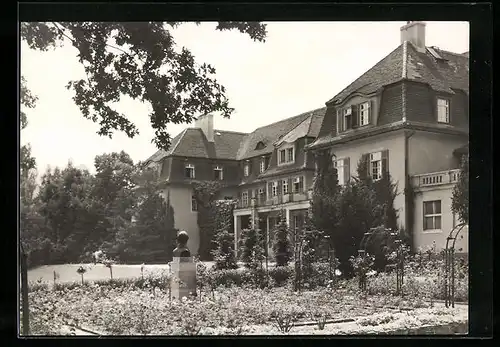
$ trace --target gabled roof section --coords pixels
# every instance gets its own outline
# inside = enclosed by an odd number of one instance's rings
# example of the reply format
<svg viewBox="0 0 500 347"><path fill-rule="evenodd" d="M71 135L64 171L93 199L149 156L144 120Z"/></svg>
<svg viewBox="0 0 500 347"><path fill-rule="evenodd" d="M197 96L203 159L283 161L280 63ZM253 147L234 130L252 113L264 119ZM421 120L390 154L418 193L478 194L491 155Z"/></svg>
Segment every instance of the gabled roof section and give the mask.
<svg viewBox="0 0 500 347"><path fill-rule="evenodd" d="M468 52L461 54L454 53L442 50L436 47L429 47L425 53L420 52L409 42L404 42L380 61L326 103L341 103L347 98L354 93L370 94L376 92L381 88L385 86L399 81L405 79L428 84L434 90L453 94L455 90L461 90L468 94L469 86L469 61Z"/></svg>
<svg viewBox="0 0 500 347"><path fill-rule="evenodd" d="M265 154L271 153L274 148L274 143L282 137L286 135L300 124L310 118L315 117L319 117L322 119L325 113L326 109L325 107L306 112L299 115L276 122L269 125L258 128L246 137L244 142L242 142L238 152L237 159L239 160L246 159ZM265 146L257 151L256 145L260 142L264 142ZM315 130L317 126L315 125L313 130ZM305 133L308 135L310 131Z"/></svg>

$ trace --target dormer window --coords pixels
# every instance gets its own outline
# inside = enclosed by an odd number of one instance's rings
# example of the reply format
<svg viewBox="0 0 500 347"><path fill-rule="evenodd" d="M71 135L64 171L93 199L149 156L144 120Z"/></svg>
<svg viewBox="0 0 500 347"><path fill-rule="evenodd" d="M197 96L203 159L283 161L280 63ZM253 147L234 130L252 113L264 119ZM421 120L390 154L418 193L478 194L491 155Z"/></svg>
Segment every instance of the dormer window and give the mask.
<svg viewBox="0 0 500 347"><path fill-rule="evenodd" d="M372 109L370 100L362 103L338 109L337 112L337 127L339 132L345 131L359 127L365 126L370 124L371 120L371 109Z"/></svg>
<svg viewBox="0 0 500 347"><path fill-rule="evenodd" d="M245 177L249 176L250 170L250 165L248 162L244 164L244 175Z"/></svg>
<svg viewBox="0 0 500 347"><path fill-rule="evenodd" d="M265 146L264 142L260 141L259 141L256 146L255 149L256 150L261 150L265 148Z"/></svg>
<svg viewBox="0 0 500 347"><path fill-rule="evenodd" d="M295 147L292 146L278 150L278 165L293 163L295 158L294 148Z"/></svg>
<svg viewBox="0 0 500 347"><path fill-rule="evenodd" d="M195 177L195 168L193 164L186 164L185 169L185 177L187 178L194 179Z"/></svg>
<svg viewBox="0 0 500 347"><path fill-rule="evenodd" d="M443 123L449 123L450 121L449 106L449 101L446 99L438 98L437 103L437 114L438 122Z"/></svg>
<svg viewBox="0 0 500 347"><path fill-rule="evenodd" d="M221 166L216 166L214 169L214 179L217 180L223 180L223 170Z"/></svg>

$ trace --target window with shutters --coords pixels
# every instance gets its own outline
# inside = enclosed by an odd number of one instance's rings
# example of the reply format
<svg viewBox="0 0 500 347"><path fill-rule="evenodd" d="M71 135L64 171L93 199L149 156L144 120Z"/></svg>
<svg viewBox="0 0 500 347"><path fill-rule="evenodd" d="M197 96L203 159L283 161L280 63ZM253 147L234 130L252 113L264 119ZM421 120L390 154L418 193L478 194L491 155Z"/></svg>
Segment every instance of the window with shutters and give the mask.
<svg viewBox="0 0 500 347"><path fill-rule="evenodd" d="M216 166L214 169L214 180L223 180L223 170L221 166Z"/></svg>
<svg viewBox="0 0 500 347"><path fill-rule="evenodd" d="M302 193L304 189L304 177L302 176L298 176L293 179L293 193Z"/></svg>
<svg viewBox="0 0 500 347"><path fill-rule="evenodd" d="M450 121L449 106L449 100L445 99L438 98L437 103L437 112L438 122L443 123L449 123Z"/></svg>
<svg viewBox="0 0 500 347"><path fill-rule="evenodd" d="M242 193L242 206L248 206L249 201L248 192L249 191L245 191L243 192Z"/></svg>
<svg viewBox="0 0 500 347"><path fill-rule="evenodd" d="M359 105L359 124L360 126L364 126L369 124L369 120L370 104L369 102L366 102Z"/></svg>
<svg viewBox="0 0 500 347"><path fill-rule="evenodd" d="M334 167L337 171L337 176L338 184L340 185L344 185L347 181L349 176L349 172L348 159L346 158L344 159L338 159L333 161L333 165Z"/></svg>
<svg viewBox="0 0 500 347"><path fill-rule="evenodd" d="M367 101L362 103L342 108L337 110L337 124L338 132L342 132L359 127L365 126L370 124L371 106L371 101Z"/></svg>
<svg viewBox="0 0 500 347"><path fill-rule="evenodd" d="M282 187L283 195L285 195L289 193L288 186L288 179L284 179L286 180L282 180Z"/></svg>
<svg viewBox="0 0 500 347"><path fill-rule="evenodd" d="M345 131L351 128L352 127L351 118L352 114L352 110L350 107L343 110L343 123L342 130Z"/></svg>
<svg viewBox="0 0 500 347"><path fill-rule="evenodd" d="M294 148L295 147L292 146L278 150L278 165L288 164L293 163L295 158Z"/></svg>
<svg viewBox="0 0 500 347"><path fill-rule="evenodd" d="M278 194L278 183L277 181L273 181L271 187L271 191L272 197L276 197Z"/></svg>
<svg viewBox="0 0 500 347"><path fill-rule="evenodd" d="M376 152L370 154L370 174L373 181L376 181L382 178L382 152Z"/></svg>
<svg viewBox="0 0 500 347"><path fill-rule="evenodd" d="M185 169L185 174L186 178L189 178L194 179L195 177L195 168L193 164L186 164Z"/></svg>
<svg viewBox="0 0 500 347"><path fill-rule="evenodd" d="M245 177L249 176L250 170L250 165L249 163L245 163L244 166L244 175Z"/></svg>
<svg viewBox="0 0 500 347"><path fill-rule="evenodd" d="M427 201L423 202L424 218L423 223L424 221L423 230L426 231L441 231L441 220L442 216L441 211L441 200L435 200L433 201Z"/></svg>

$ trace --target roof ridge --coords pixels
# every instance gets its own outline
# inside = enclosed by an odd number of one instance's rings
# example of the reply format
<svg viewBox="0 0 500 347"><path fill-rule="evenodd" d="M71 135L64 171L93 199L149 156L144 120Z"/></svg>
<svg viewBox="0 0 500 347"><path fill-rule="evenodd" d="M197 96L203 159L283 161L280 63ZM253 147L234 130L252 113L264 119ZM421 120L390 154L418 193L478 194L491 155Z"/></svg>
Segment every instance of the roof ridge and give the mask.
<svg viewBox="0 0 500 347"><path fill-rule="evenodd" d="M249 133L235 131L229 130L218 129L214 129L214 131L222 132L231 133L244 135L248 135Z"/></svg>

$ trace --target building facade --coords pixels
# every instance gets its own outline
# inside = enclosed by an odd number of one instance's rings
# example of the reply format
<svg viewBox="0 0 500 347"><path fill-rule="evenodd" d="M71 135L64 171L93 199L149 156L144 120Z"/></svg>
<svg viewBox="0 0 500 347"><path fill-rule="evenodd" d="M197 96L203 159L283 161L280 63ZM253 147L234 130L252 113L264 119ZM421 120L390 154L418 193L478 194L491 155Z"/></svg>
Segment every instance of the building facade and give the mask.
<svg viewBox="0 0 500 347"><path fill-rule="evenodd" d="M330 151L341 185L356 175L355 171L360 160L365 161L368 173L376 181L387 171L398 184L398 194L394 202L400 226L412 234L415 248L433 246L443 248L450 232L459 222L451 211L452 189L458 178L461 155L468 155L469 89L469 53L459 54L425 46L425 22L410 22L401 29L401 43L397 48L326 103L324 107L259 128L249 134L214 130L212 115L200 117L193 128L188 128L174 138L169 152L159 151L147 160L147 164L157 166L165 185L164 196L169 198L175 213L176 228L190 232L189 248L196 254L199 246L196 202L193 196L192 181L220 180L225 184L219 198L238 199L238 204L234 212L235 243L239 241L243 228L258 227L268 235L268 253L272 253L272 231L279 213L284 213L289 226L293 229L301 227L310 204L315 167L314 152L326 150ZM468 253L468 227L457 240L456 250Z"/></svg>

